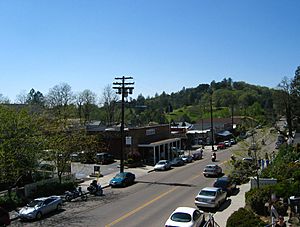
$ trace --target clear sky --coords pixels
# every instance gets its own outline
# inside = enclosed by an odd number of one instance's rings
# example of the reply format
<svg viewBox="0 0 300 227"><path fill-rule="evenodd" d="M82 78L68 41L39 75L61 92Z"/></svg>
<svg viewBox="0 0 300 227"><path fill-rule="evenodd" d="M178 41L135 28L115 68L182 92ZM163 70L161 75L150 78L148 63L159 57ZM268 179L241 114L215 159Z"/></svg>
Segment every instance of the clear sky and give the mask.
<svg viewBox="0 0 300 227"><path fill-rule="evenodd" d="M195 87L201 83L209 83L213 80L218 81L230 77L235 81L244 81L251 84L272 87L276 87L284 76L293 77L296 69L300 64L300 0L294 0L136 0L0 0L0 93L14 101L17 95L22 91L28 93L31 88L41 91L44 95L48 93L49 89L63 82L68 83L74 92L90 89L100 96L105 86L114 82L114 77L129 76L134 77L135 87L133 98L142 93L145 97L157 94L176 92L185 87Z"/></svg>

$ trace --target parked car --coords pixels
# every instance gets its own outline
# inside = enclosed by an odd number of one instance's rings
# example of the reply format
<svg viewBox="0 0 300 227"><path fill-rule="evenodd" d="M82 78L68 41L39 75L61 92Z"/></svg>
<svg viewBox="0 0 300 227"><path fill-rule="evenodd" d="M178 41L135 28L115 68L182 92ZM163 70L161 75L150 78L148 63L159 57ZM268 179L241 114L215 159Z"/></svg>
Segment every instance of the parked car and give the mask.
<svg viewBox="0 0 300 227"><path fill-rule="evenodd" d="M192 154L193 160L197 160L202 159L203 155L203 150L202 149L198 149Z"/></svg>
<svg viewBox="0 0 300 227"><path fill-rule="evenodd" d="M227 200L226 199L227 193L220 188L212 187L206 187L202 189L201 189L195 199L195 205L200 208L200 207L209 208L219 208L222 203Z"/></svg>
<svg viewBox="0 0 300 227"><path fill-rule="evenodd" d="M112 187L117 187L119 186L124 187L133 184L135 180L135 175L133 173L129 172L123 172L115 175L111 180L109 184Z"/></svg>
<svg viewBox="0 0 300 227"><path fill-rule="evenodd" d="M254 159L251 157L244 157L242 160L242 161L252 163L254 162Z"/></svg>
<svg viewBox="0 0 300 227"><path fill-rule="evenodd" d="M44 197L38 198L33 200L19 211L19 218L25 220L37 219L37 220L41 219L44 215L53 211L60 210L63 202L61 197L59 196L52 196L48 197Z"/></svg>
<svg viewBox="0 0 300 227"><path fill-rule="evenodd" d="M209 164L208 166L207 164L203 171L204 176L208 177L211 176L220 176L222 173L222 168L216 164Z"/></svg>
<svg viewBox="0 0 300 227"><path fill-rule="evenodd" d="M166 160L161 160L154 166L154 170L166 170L171 169L171 165L170 161Z"/></svg>
<svg viewBox="0 0 300 227"><path fill-rule="evenodd" d="M226 147L230 147L231 146L231 142L229 140L225 140L227 141L224 141L224 143Z"/></svg>
<svg viewBox="0 0 300 227"><path fill-rule="evenodd" d="M194 208L188 207L178 207L178 208L174 210L168 219L165 224L165 227L175 227L173 226L180 227L194 227L203 226L205 222L205 216L203 211Z"/></svg>
<svg viewBox="0 0 300 227"><path fill-rule="evenodd" d="M105 164L109 164L114 162L114 156L111 154L104 152L102 153L97 153L96 156L96 162L103 165Z"/></svg>
<svg viewBox="0 0 300 227"><path fill-rule="evenodd" d="M217 150L224 149L226 148L226 146L224 142L219 142L217 146Z"/></svg>
<svg viewBox="0 0 300 227"><path fill-rule="evenodd" d="M222 189L222 190L227 192L227 195L233 194L232 193L236 188L236 183L232 180L233 179L227 176L224 176L219 178L214 182L213 187L217 187Z"/></svg>
<svg viewBox="0 0 300 227"><path fill-rule="evenodd" d="M171 166L183 166L184 164L184 162L181 158L177 157L175 158L171 161Z"/></svg>
<svg viewBox="0 0 300 227"><path fill-rule="evenodd" d="M181 155L180 158L186 163L191 163L193 161L193 157L190 155Z"/></svg>
<svg viewBox="0 0 300 227"><path fill-rule="evenodd" d="M232 145L235 144L236 144L236 140L233 138L231 138L230 141Z"/></svg>

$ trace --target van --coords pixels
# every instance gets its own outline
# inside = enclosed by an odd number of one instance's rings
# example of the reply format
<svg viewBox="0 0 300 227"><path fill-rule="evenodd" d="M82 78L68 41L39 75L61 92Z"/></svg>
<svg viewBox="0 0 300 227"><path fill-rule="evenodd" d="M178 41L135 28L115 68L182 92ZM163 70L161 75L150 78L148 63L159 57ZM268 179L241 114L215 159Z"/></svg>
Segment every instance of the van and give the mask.
<svg viewBox="0 0 300 227"><path fill-rule="evenodd" d="M97 153L96 156L96 162L100 164L109 164L113 162L114 162L114 158L113 155L112 155L108 153L105 152L101 153Z"/></svg>

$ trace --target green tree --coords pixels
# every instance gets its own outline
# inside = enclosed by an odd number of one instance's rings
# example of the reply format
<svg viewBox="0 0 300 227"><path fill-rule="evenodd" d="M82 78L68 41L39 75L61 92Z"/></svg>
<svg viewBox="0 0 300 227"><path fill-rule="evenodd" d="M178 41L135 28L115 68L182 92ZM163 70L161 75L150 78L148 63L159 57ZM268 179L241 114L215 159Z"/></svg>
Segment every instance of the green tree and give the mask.
<svg viewBox="0 0 300 227"><path fill-rule="evenodd" d="M32 172L36 169L38 158L37 151L41 150L43 138L40 132L38 122L35 116L30 115L24 110L17 111L6 107L0 107L0 170L0 178L1 182L7 182L11 185L15 184L20 177L30 176Z"/></svg>

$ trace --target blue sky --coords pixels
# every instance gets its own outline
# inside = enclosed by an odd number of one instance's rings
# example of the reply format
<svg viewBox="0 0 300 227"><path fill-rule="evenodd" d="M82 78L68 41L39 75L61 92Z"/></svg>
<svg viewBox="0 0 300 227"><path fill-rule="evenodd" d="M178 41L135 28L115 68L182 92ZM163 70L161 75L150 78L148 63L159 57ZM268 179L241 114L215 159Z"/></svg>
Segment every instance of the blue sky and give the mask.
<svg viewBox="0 0 300 227"><path fill-rule="evenodd" d="M145 97L165 92L169 93L178 91L185 87L195 87L201 83L209 83L213 80L218 81L230 77L235 81L244 81L251 84L272 87L276 87L284 76L293 77L296 69L300 64L300 1L296 0L283 1L275 0L205 0L117 0L0 0L0 93L14 101L17 94L25 90L27 94L31 88L41 91L45 96L53 86L63 82L68 83L76 93L88 88L100 96L105 86L114 82L114 77L133 76L135 82L134 97L142 93Z"/></svg>

